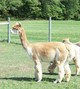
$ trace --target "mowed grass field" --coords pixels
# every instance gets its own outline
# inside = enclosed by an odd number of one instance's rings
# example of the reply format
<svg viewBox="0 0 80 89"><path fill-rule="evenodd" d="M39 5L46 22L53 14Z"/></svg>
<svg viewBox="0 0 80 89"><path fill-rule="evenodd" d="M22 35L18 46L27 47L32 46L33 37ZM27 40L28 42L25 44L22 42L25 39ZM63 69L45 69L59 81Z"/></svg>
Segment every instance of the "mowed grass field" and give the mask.
<svg viewBox="0 0 80 89"><path fill-rule="evenodd" d="M1 25L0 26L0 89L80 89L80 76L74 76L75 72L75 66L73 62L70 62L70 66L72 73L72 74L71 78L69 82L65 82L65 80L63 80L63 82L59 84L54 84L53 81L57 78L58 74L57 69L55 69L54 73L52 75L48 73L47 68L49 64L48 62L42 62L43 73L43 77L42 82L38 83L35 81L34 76L34 63L30 57L27 54L22 47L21 42L20 44L20 40L18 36L19 35L15 35L11 34L11 43L8 43L6 42L7 38L7 26ZM63 38L70 38L72 42L75 42L80 41L80 21L52 21L52 41L62 41ZM33 43L34 42L48 42L48 21L42 20L27 20L25 21L19 21L17 22L21 22L21 23L24 28L25 29L28 40ZM15 23L16 21L11 21L11 28Z"/></svg>

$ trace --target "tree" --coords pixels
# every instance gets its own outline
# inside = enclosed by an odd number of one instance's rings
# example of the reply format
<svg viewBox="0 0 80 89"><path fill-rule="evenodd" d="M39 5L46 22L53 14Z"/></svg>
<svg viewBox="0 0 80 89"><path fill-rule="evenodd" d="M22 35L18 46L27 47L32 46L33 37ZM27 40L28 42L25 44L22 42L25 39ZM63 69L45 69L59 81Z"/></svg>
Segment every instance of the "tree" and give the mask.
<svg viewBox="0 0 80 89"><path fill-rule="evenodd" d="M51 16L53 19L73 19L77 20L80 19L80 0L0 0L0 18L3 17L3 18L7 18L9 16L20 18L32 18L36 19L37 18L41 18L46 19Z"/></svg>
<svg viewBox="0 0 80 89"><path fill-rule="evenodd" d="M79 5L79 0L61 0L61 3L65 6L64 17L66 19L74 19L74 16L79 13L77 13Z"/></svg>
<svg viewBox="0 0 80 89"><path fill-rule="evenodd" d="M15 12L16 9L17 11L18 7L20 7L22 4L22 0L0 0L0 7L1 17L7 18L9 15Z"/></svg>
<svg viewBox="0 0 80 89"><path fill-rule="evenodd" d="M8 14L6 3L6 0L1 0L0 3L0 16L3 17L7 16Z"/></svg>
<svg viewBox="0 0 80 89"><path fill-rule="evenodd" d="M18 17L19 19L19 10L20 12L19 8L22 6L23 6L22 0L6 0L8 1L8 5L7 5L10 16L11 15L15 17Z"/></svg>
<svg viewBox="0 0 80 89"><path fill-rule="evenodd" d="M22 8L25 10L23 10L25 14L25 17L33 18L36 19L34 18L39 18L41 14L41 11L40 4L39 0L23 0L23 4L24 4Z"/></svg>
<svg viewBox="0 0 80 89"><path fill-rule="evenodd" d="M62 12L63 14L62 10L61 6L62 8L62 3L61 5L60 0L39 0L41 1L42 13L42 17L43 17L47 18L51 16L52 18L57 19L61 19L62 17Z"/></svg>
<svg viewBox="0 0 80 89"><path fill-rule="evenodd" d="M80 0L79 0L79 4L77 12L74 17L76 20L80 20Z"/></svg>

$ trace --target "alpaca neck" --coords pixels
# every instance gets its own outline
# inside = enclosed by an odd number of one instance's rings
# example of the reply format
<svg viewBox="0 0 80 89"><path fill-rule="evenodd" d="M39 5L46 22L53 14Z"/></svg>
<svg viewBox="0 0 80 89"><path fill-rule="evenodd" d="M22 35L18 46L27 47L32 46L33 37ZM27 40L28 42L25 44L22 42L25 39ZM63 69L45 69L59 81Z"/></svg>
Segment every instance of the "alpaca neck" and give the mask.
<svg viewBox="0 0 80 89"><path fill-rule="evenodd" d="M29 43L26 36L25 32L23 28L20 28L20 32L21 31L19 34L20 38L23 48L25 48L26 49L29 45Z"/></svg>

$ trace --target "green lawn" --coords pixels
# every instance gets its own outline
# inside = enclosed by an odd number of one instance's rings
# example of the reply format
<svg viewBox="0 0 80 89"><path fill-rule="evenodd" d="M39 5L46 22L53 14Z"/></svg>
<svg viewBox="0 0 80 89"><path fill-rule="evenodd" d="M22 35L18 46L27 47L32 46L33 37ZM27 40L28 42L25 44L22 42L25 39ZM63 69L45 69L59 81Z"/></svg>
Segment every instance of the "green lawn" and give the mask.
<svg viewBox="0 0 80 89"><path fill-rule="evenodd" d="M42 82L38 83L34 80L34 64L31 58L29 58L27 54L22 47L20 43L19 37L16 35L11 34L11 42L10 44L2 40L6 40L7 34L6 35L7 29L6 31L7 26L0 25L0 89L59 89L80 89L80 76L73 76L75 72L75 66L72 61L70 64L70 66L72 71L72 75L70 81L68 82L63 81L62 83L58 84L54 84L53 82L57 77L57 71L56 69L53 75L50 75L47 70L48 64L48 62L42 62L43 72L43 78ZM52 21L52 41L62 41L62 39L68 37L70 38L72 42L75 42L80 41L80 21ZM29 41L31 42L35 42L48 41L48 21L35 21L31 20L33 21L19 21L17 22L21 22L26 31L27 36ZM17 21L11 21L11 27L15 22Z"/></svg>

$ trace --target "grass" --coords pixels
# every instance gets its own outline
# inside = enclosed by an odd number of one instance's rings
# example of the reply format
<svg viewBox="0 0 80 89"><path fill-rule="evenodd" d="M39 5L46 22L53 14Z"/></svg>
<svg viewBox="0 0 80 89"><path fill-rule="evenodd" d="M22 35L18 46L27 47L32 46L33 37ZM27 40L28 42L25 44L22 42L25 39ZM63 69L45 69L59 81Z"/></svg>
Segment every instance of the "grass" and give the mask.
<svg viewBox="0 0 80 89"><path fill-rule="evenodd" d="M63 81L62 83L58 84L54 84L53 82L57 77L57 71L56 69L53 75L50 75L47 70L48 62L42 62L43 72L43 78L42 82L39 83L35 82L34 77L34 64L32 60L28 56L22 47L20 43L19 37L16 35L12 35L11 33L11 43L9 44L6 42L4 41L3 43L3 40L6 40L7 36L6 32L7 32L6 28L8 27L6 26L0 26L0 89L59 89L80 89L80 76L73 76L75 72L75 66L72 61L70 64L70 66L72 71L72 75L70 81L68 82ZM62 41L62 39L67 37L71 38L71 41L74 42L80 41L80 21L52 21L52 41ZM48 21L20 21L25 29L26 31L27 36L29 41L32 42L48 41ZM11 21L11 27L15 22L16 21Z"/></svg>

